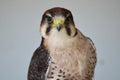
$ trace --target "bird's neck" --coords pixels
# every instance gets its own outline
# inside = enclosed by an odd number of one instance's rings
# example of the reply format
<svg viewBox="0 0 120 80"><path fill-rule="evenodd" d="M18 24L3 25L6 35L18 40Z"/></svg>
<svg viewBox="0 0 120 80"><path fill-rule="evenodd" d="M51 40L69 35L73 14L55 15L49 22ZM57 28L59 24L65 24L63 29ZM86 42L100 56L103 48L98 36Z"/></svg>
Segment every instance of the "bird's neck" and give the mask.
<svg viewBox="0 0 120 80"><path fill-rule="evenodd" d="M58 34L60 33L56 34L55 34L44 40L44 46L49 50L53 49L51 50L55 49L60 48L58 49L62 48L60 49L64 48L62 49L67 48L74 46L76 46L77 48L78 42L81 46L82 44L80 42L84 41L85 38L84 37L79 31L76 31L80 34L77 34L77 35L73 37L72 35L72 37L68 36L63 33L64 34Z"/></svg>

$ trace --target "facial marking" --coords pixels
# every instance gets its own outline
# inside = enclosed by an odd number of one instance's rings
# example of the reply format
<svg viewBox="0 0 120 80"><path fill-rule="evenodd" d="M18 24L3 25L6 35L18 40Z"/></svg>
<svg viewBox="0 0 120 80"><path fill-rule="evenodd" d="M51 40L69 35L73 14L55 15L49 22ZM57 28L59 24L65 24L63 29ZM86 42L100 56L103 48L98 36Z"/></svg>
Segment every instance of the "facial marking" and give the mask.
<svg viewBox="0 0 120 80"><path fill-rule="evenodd" d="M71 31L70 27L66 26L65 28L66 28L68 36L69 35L71 35Z"/></svg>
<svg viewBox="0 0 120 80"><path fill-rule="evenodd" d="M52 17L53 16L49 13L46 13L46 16Z"/></svg>

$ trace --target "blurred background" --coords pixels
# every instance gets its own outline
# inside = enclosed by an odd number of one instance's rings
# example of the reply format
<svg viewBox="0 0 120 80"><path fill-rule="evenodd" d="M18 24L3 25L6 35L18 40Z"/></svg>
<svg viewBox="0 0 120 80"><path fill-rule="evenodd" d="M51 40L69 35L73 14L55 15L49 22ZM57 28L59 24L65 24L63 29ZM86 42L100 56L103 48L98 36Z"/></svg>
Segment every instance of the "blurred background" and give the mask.
<svg viewBox="0 0 120 80"><path fill-rule="evenodd" d="M27 80L27 74L30 61L34 51L39 46L41 39L41 35L39 31L39 25L43 14L45 10L46 10L53 7L63 7L69 9L73 14L75 23L77 28L87 36L89 36L93 41L94 42L97 49L97 56L98 60L95 72L95 75L94 80L120 80L120 61L119 63L120 57L120 0L68 0L0 0L0 80Z"/></svg>

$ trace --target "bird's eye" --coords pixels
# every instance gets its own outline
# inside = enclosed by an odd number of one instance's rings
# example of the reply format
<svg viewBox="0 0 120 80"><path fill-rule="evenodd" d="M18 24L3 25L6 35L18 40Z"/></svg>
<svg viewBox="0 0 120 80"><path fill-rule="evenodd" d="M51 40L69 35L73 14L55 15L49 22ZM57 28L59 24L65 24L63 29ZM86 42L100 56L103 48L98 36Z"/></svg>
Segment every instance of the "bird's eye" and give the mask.
<svg viewBox="0 0 120 80"><path fill-rule="evenodd" d="M70 20L70 18L68 16L65 21L66 24L69 24Z"/></svg>
<svg viewBox="0 0 120 80"><path fill-rule="evenodd" d="M53 21L52 17L47 17L47 20L50 25Z"/></svg>

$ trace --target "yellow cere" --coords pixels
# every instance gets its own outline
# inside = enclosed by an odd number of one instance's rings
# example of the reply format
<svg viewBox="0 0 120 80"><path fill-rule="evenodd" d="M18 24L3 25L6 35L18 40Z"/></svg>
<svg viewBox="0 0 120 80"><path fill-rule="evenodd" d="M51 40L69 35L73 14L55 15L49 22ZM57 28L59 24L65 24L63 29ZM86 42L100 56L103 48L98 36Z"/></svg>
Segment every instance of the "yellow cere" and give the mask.
<svg viewBox="0 0 120 80"><path fill-rule="evenodd" d="M56 28L58 24L62 25L63 28L64 26L64 21L62 20L54 20L53 27Z"/></svg>

